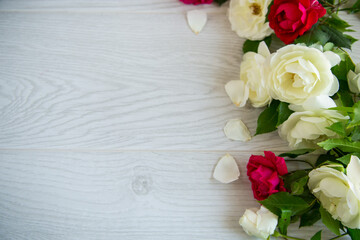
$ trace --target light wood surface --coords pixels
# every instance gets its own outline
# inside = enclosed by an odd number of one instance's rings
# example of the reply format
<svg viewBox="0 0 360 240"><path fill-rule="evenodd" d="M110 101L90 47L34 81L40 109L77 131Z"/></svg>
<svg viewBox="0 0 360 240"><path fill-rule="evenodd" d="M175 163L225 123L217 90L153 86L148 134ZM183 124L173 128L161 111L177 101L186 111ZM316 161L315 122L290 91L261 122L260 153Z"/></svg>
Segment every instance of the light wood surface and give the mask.
<svg viewBox="0 0 360 240"><path fill-rule="evenodd" d="M23 0L1 0L0 6L0 239L249 239L237 222L246 208L258 206L252 195L246 175L246 162L252 153L261 154L261 150L288 151L287 144L274 133L255 137L248 143L228 141L221 130L228 119L241 117L254 134L258 114L261 110L248 107L239 109L232 105L224 90L224 83L238 77L243 40L231 31L226 15L226 6L186 6L175 0L100 1L70 0L59 1ZM236 157L242 175L239 181L225 185L212 179L212 171L218 159L228 151ZM194 35L186 24L185 11L197 8L206 9L208 16L207 25L199 35ZM298 230L295 225L290 228L295 236L309 238L316 228ZM353 57L359 62L360 45L355 43ZM351 21L357 23L359 18L352 16ZM293 163L290 168L302 167ZM355 37L360 38L359 33L353 33ZM324 232L329 238L333 234Z"/></svg>

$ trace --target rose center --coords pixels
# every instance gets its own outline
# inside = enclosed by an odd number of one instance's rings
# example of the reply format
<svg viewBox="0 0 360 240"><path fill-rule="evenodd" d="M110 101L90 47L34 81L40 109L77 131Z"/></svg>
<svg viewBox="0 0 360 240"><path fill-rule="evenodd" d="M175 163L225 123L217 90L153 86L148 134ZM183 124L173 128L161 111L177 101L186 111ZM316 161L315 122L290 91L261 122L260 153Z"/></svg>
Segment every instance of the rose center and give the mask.
<svg viewBox="0 0 360 240"><path fill-rule="evenodd" d="M252 3L250 6L251 11L252 9L252 14L255 15L261 15L261 6L256 3Z"/></svg>

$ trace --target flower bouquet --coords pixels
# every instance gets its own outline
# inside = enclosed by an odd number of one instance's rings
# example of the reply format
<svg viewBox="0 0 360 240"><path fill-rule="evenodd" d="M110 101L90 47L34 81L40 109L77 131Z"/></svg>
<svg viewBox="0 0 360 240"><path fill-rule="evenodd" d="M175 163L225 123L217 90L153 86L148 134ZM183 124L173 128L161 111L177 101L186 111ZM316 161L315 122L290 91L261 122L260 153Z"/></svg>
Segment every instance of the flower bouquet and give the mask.
<svg viewBox="0 0 360 240"><path fill-rule="evenodd" d="M256 136L277 130L281 138L287 141L292 151L278 155L266 150L263 156L251 155L247 167L247 174L251 183L254 197L262 205L257 209L247 209L239 222L247 234L266 239L271 236L298 239L288 236L287 229L291 223L299 222L299 227L310 226L320 220L336 235L333 239L348 235L353 239L360 239L360 103L358 99L360 91L360 64L354 64L348 51L357 39L345 33L351 32L351 25L342 19L340 13L352 14L360 11L360 0L352 4L346 1L332 0L230 0L228 14L232 29L241 37L247 39L243 46L243 59L240 66L239 79L228 82L225 87L226 92L233 103L240 108L250 103L255 108L264 108L257 120ZM226 183L236 180L239 174L234 158L228 154L218 162L214 172L214 178ZM225 135L232 140L247 141L251 139L251 134L241 119L228 121L224 129ZM310 167L289 172L285 160L304 162ZM212 3L208 0L181 0L186 4ZM269 48L274 41L282 42L281 47L271 52ZM321 240L321 229L310 240ZM216 0L219 5L227 1Z"/></svg>

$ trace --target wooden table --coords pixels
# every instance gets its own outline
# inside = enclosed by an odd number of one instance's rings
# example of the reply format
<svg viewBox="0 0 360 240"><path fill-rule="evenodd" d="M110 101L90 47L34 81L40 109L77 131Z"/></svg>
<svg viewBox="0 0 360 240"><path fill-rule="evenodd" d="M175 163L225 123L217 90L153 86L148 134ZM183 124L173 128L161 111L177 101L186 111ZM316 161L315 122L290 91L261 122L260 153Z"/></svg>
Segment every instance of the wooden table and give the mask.
<svg viewBox="0 0 360 240"><path fill-rule="evenodd" d="M176 0L61 0L0 0L0 239L202 239L249 239L237 223L246 208L259 206L254 199L246 175L246 164L250 154L261 154L262 150L287 151L287 145L276 133L257 136L247 143L229 141L224 135L222 129L227 120L241 117L254 134L259 111L249 107L239 109L232 105L224 90L224 85L227 81L238 78L244 40L231 31L226 14L226 7L206 6L186 6ZM212 178L212 172L217 161L224 153L231 153L237 160L242 175L238 181L230 184L221 184ZM207 9L208 23L199 35L193 34L187 25L185 14L190 9ZM290 230L294 235L308 238L314 233L315 227L299 231L296 224ZM360 44L354 44L354 59L359 62ZM349 18L354 24L359 19L354 16ZM293 164L289 168L296 168L302 165ZM359 33L353 33L355 37L360 38ZM360 26L353 27L360 31ZM334 236L326 232L328 237Z"/></svg>

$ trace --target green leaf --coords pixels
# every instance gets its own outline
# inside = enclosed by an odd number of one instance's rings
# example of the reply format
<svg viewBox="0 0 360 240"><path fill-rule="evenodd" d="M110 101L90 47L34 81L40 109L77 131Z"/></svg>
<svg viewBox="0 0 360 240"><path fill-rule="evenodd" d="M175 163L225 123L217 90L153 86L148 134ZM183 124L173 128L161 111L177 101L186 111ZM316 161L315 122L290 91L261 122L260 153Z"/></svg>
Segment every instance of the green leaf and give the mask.
<svg viewBox="0 0 360 240"><path fill-rule="evenodd" d="M278 225L280 233L286 235L287 233L287 229L290 223L291 218L292 214L292 211L290 210L286 210L286 209L281 211L281 216L279 220Z"/></svg>
<svg viewBox="0 0 360 240"><path fill-rule="evenodd" d="M360 101L356 103L355 103L353 107L353 114L351 116L351 120L348 126L348 128L356 126L359 126L360 124Z"/></svg>
<svg viewBox="0 0 360 240"><path fill-rule="evenodd" d="M297 181L302 178L306 176L308 176L309 171L305 170L298 170L296 171L291 173L284 176L283 175L284 184L285 188L290 189L293 182Z"/></svg>
<svg viewBox="0 0 360 240"><path fill-rule="evenodd" d="M272 41L272 37L271 35L261 40L257 41L247 40L244 42L243 47L243 53L245 54L247 52L258 52L258 47L261 42L264 41L269 48L270 46Z"/></svg>
<svg viewBox="0 0 360 240"><path fill-rule="evenodd" d="M352 44L351 40L346 37L343 33L336 29L331 27L328 25L322 25L318 27L330 37L328 41L333 42L336 46L340 47L344 47L350 49L351 49L351 44Z"/></svg>
<svg viewBox="0 0 360 240"><path fill-rule="evenodd" d="M319 211L319 207L320 207L318 203L316 203L310 210L306 212L302 215L301 216L300 221L300 225L299 227L311 226L317 222L317 221L321 219L321 215Z"/></svg>
<svg viewBox="0 0 360 240"><path fill-rule="evenodd" d="M327 150L329 150L333 148L338 148L343 151L346 152L360 152L360 142L352 142L347 139L328 139L324 141L317 144L320 146L324 149Z"/></svg>
<svg viewBox="0 0 360 240"><path fill-rule="evenodd" d="M320 207L320 212L322 221L326 227L334 233L334 234L339 235L340 235L340 222L337 220L333 219L330 213L321 206Z"/></svg>
<svg viewBox="0 0 360 240"><path fill-rule="evenodd" d="M310 240L321 240L321 236L322 230L321 230L317 232Z"/></svg>
<svg viewBox="0 0 360 240"><path fill-rule="evenodd" d="M333 74L339 79L340 87L340 89L343 89L344 91L348 91L347 78L347 74L349 71L350 70L355 70L355 65L352 60L348 53L339 49L337 51L333 51L338 54L339 54L344 58L339 64L335 66L331 69Z"/></svg>
<svg viewBox="0 0 360 240"><path fill-rule="evenodd" d="M321 154L318 158L316 162L315 166L318 167L328 161L336 161L336 157L332 155L326 154Z"/></svg>
<svg viewBox="0 0 360 240"><path fill-rule="evenodd" d="M351 93L349 91L341 90L337 93L337 94L342 104L342 106L347 107L352 107L354 104L353 98ZM346 87L348 87L347 82L346 83ZM344 86L343 88L345 88Z"/></svg>
<svg viewBox="0 0 360 240"><path fill-rule="evenodd" d="M352 26L345 21L340 18L337 13L332 13L325 21L326 24L335 29L341 32L352 31L349 29L348 28Z"/></svg>
<svg viewBox="0 0 360 240"><path fill-rule="evenodd" d="M270 106L265 109L259 116L257 122L257 127L255 136L256 135L257 135L274 131L277 129L276 125L278 121L278 116L277 109L279 105L280 102L276 100L273 100L270 105Z"/></svg>
<svg viewBox="0 0 360 240"><path fill-rule="evenodd" d="M346 166L350 163L350 160L352 155L356 156L360 158L360 152L356 153L354 153L348 154L336 159L338 161L342 163Z"/></svg>
<svg viewBox="0 0 360 240"><path fill-rule="evenodd" d="M359 240L360 238L360 229L355 229L347 228L347 231L350 236L352 240Z"/></svg>
<svg viewBox="0 0 360 240"><path fill-rule="evenodd" d="M360 11L360 0L357 0L349 10L350 10L349 13L355 13Z"/></svg>
<svg viewBox="0 0 360 240"><path fill-rule="evenodd" d="M304 155L312 152L316 150L314 149L296 149L298 150L294 150L284 153L283 153L278 156L282 157L286 157L295 158L301 155Z"/></svg>
<svg viewBox="0 0 360 240"><path fill-rule="evenodd" d="M329 127L326 128L329 129L341 136L344 137L348 136L347 135L345 127L346 123L344 122L336 122Z"/></svg>
<svg viewBox="0 0 360 240"><path fill-rule="evenodd" d="M214 2L218 4L220 6L229 0L214 0Z"/></svg>
<svg viewBox="0 0 360 240"><path fill-rule="evenodd" d="M278 120L276 126L278 126L285 122L294 111L290 110L288 106L289 106L289 103L281 102L280 103L277 109L278 115Z"/></svg>
<svg viewBox="0 0 360 240"><path fill-rule="evenodd" d="M304 191L307 186L307 183L309 178L308 176L304 176L296 181L292 182L291 187L291 194L294 195L299 195L303 194Z"/></svg>
<svg viewBox="0 0 360 240"><path fill-rule="evenodd" d="M330 35L321 29L319 28L318 24L314 24L312 28L307 32L303 35L299 37L295 40L295 43L303 43L309 46L313 44L318 43L322 45L326 44L330 38Z"/></svg>
<svg viewBox="0 0 360 240"><path fill-rule="evenodd" d="M302 198L295 196L290 195L290 193L286 192L279 192L269 196L268 198L264 200L259 202L272 212L280 217L281 217L282 212L283 210L287 210L291 211L291 215L293 216L309 207L308 203L303 200Z"/></svg>
<svg viewBox="0 0 360 240"><path fill-rule="evenodd" d="M360 141L360 126L358 126L354 128L351 138L352 141Z"/></svg>

